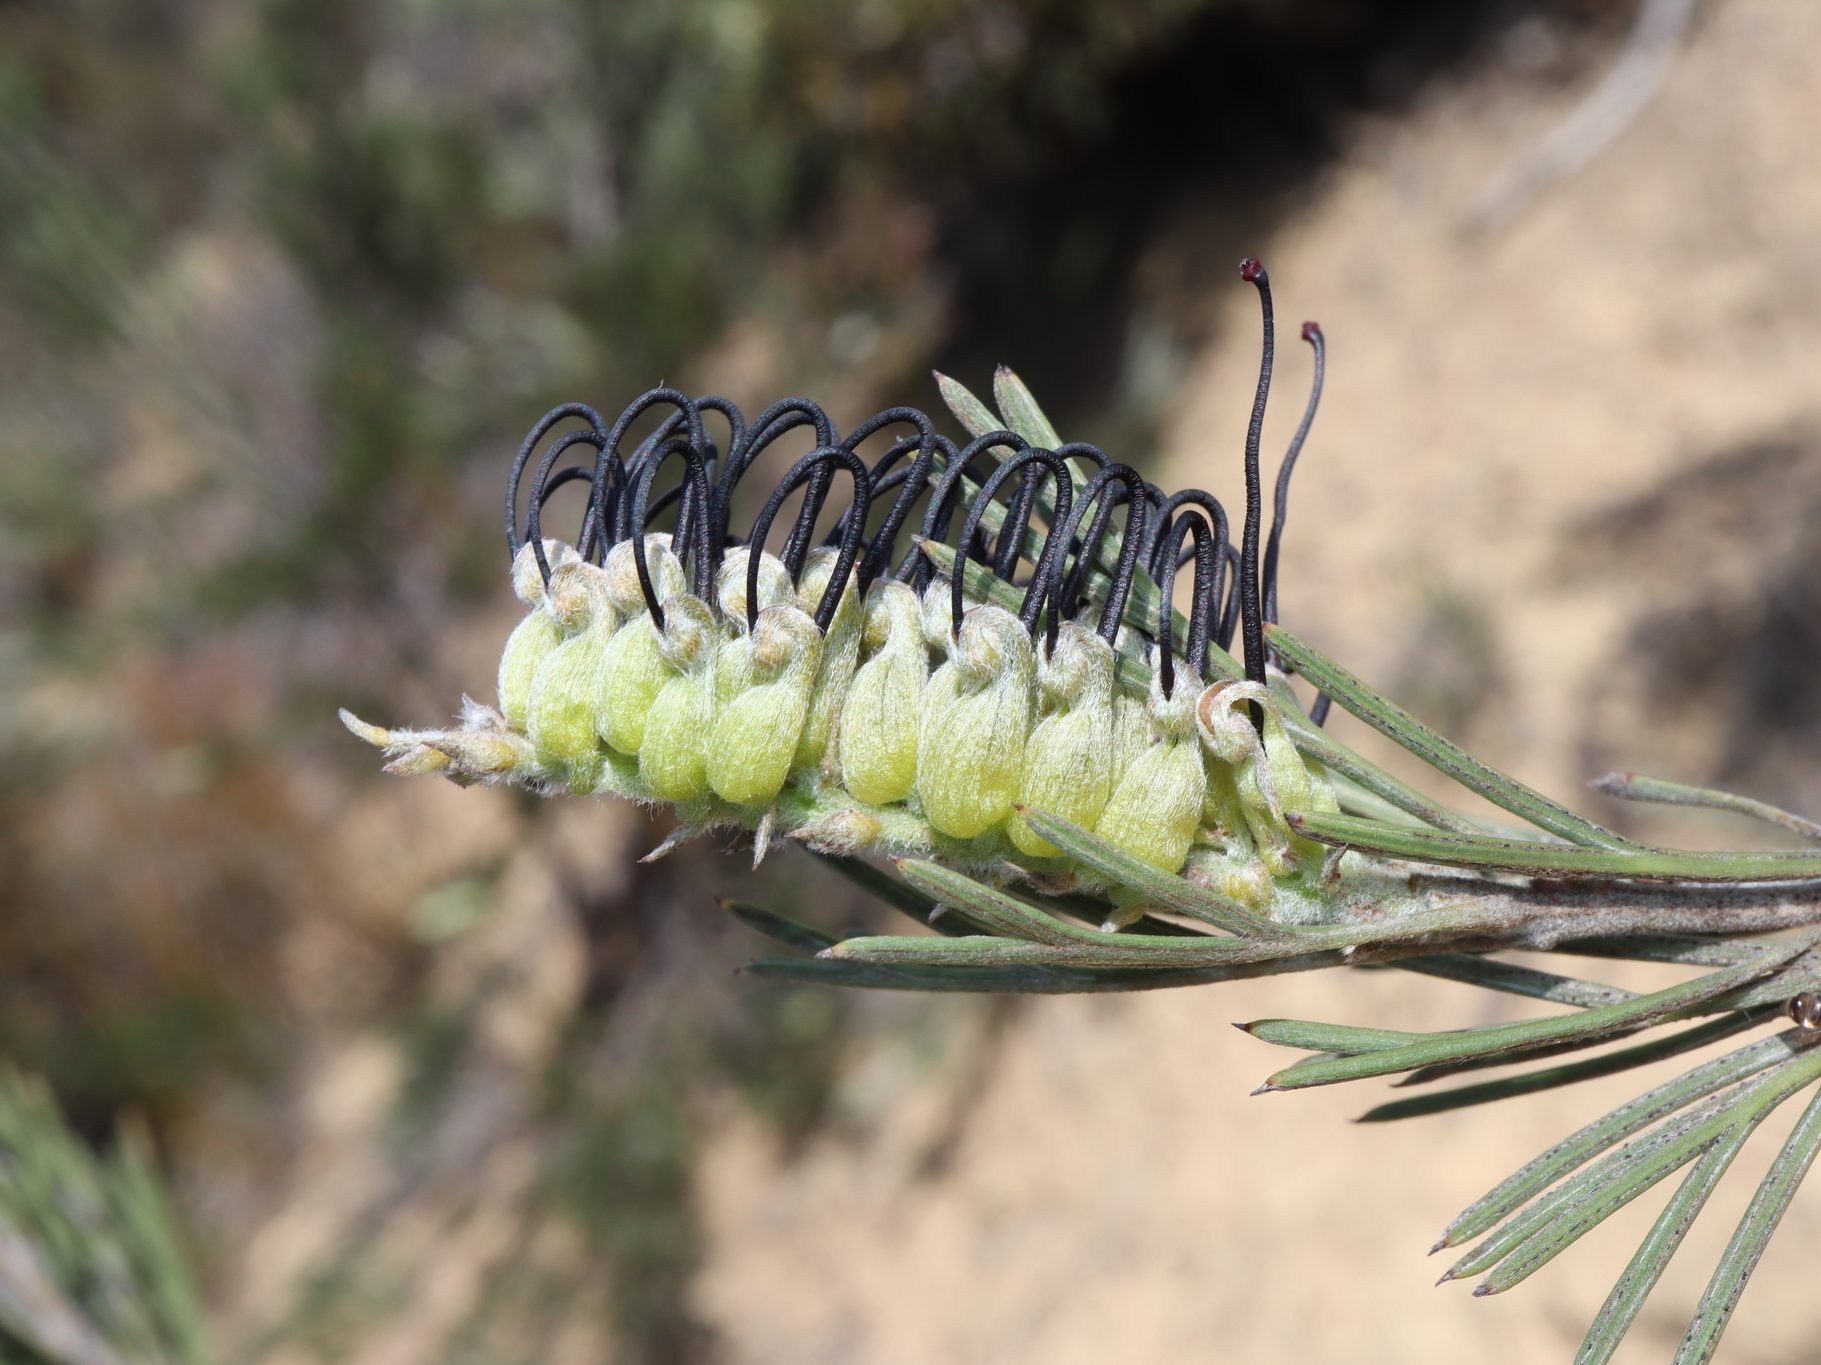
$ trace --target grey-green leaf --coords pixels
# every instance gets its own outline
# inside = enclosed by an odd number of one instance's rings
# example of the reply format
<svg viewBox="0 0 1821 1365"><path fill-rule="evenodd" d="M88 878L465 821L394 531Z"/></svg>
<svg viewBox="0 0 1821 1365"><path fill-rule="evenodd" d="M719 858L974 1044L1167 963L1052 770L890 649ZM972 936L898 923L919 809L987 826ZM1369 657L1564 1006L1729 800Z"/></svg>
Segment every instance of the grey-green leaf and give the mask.
<svg viewBox="0 0 1821 1365"><path fill-rule="evenodd" d="M1821 1149L1821 1095L1811 1101L1769 1171L1740 1222L1699 1305L1675 1359L1676 1365L1703 1365L1710 1360L1757 1263L1800 1184Z"/></svg>

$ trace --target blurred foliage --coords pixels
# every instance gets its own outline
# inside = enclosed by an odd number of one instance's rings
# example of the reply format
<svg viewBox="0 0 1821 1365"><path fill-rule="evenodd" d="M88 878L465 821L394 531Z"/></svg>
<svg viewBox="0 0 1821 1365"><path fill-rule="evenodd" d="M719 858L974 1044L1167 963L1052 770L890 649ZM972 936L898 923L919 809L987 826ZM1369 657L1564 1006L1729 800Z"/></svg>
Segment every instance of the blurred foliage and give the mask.
<svg viewBox="0 0 1821 1365"><path fill-rule="evenodd" d="M129 1130L110 1157L98 1157L64 1127L55 1105L42 1085L10 1071L0 1072L0 1357L26 1365L105 1365L109 1362L194 1362L204 1358L202 1315L189 1268L142 1134Z"/></svg>

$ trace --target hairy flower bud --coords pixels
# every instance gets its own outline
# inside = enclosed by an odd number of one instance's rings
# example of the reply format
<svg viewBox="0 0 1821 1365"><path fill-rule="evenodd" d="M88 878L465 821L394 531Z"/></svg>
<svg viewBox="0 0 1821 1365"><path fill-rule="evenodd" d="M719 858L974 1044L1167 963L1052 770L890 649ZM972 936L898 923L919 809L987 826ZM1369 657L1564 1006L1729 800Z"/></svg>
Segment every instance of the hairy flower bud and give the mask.
<svg viewBox="0 0 1821 1365"><path fill-rule="evenodd" d="M825 636L809 709L793 762L794 771L812 778L821 774L837 718L857 668L864 614L850 571ZM824 546L809 554L797 591L797 606L813 617L832 579L839 551Z"/></svg>
<svg viewBox="0 0 1821 1365"><path fill-rule="evenodd" d="M792 831L791 836L815 851L837 856L852 856L864 851L876 842L883 828L880 820L875 816L855 807L845 807L831 811Z"/></svg>
<svg viewBox="0 0 1821 1365"><path fill-rule="evenodd" d="M542 761L565 770L574 791L591 791L600 773L600 754L594 714L595 680L613 633L613 615L607 600L604 576L596 566L575 560L553 569L546 603L553 617L575 631L545 657L534 676L527 711L526 733Z"/></svg>
<svg viewBox="0 0 1821 1365"><path fill-rule="evenodd" d="M932 578L921 596L920 607L923 636L928 650L940 653L950 648L954 631L952 619L952 601L950 581L945 575ZM966 591L964 585L964 606L978 605L977 599Z"/></svg>
<svg viewBox="0 0 1821 1365"><path fill-rule="evenodd" d="M1018 791L1032 709L1035 662L1031 643L1016 615L990 603L969 609L950 649L950 657L930 679L922 721L917 766L917 791L931 827L954 837L970 838L995 827L1009 814Z"/></svg>
<svg viewBox="0 0 1821 1365"><path fill-rule="evenodd" d="M538 666L563 641L564 629L547 607L542 576L531 544L521 546L510 569L514 593L530 610L509 635L501 656L498 674L498 692L501 711L512 728L523 731L527 722L531 688ZM575 550L550 538L544 541L545 555L553 570L576 560Z"/></svg>
<svg viewBox="0 0 1821 1365"><path fill-rule="evenodd" d="M1196 694L1180 678L1173 696L1163 695L1160 682L1154 678L1146 709L1156 740L1123 771L1103 812L1095 832L1134 855L1173 874L1181 868L1200 825L1207 783L1195 729Z"/></svg>
<svg viewBox="0 0 1821 1365"><path fill-rule="evenodd" d="M617 752L630 756L639 754L650 709L668 674L659 650L659 631L638 588L634 544L629 541L614 546L607 559L606 576L613 599L628 616L608 641L596 679L595 716L599 737ZM685 591L682 563L669 548L668 537L647 536L648 569L660 601Z"/></svg>
<svg viewBox="0 0 1821 1365"><path fill-rule="evenodd" d="M747 587L750 546L737 546L727 552L716 575L715 601L727 626L735 632L744 633L747 626ZM793 600L793 590L786 567L777 555L761 551L758 580L758 610Z"/></svg>
<svg viewBox="0 0 1821 1365"><path fill-rule="evenodd" d="M840 711L838 753L843 787L857 800L879 806L902 800L914 790L917 769L918 719L928 668L918 597L908 585L879 579L868 589L862 645L867 657L856 673Z"/></svg>
<svg viewBox="0 0 1821 1365"><path fill-rule="evenodd" d="M714 715L714 657L718 633L717 621L706 602L683 593L663 602L665 625L658 638L658 654L669 675L650 706L639 751L639 774L647 790L655 798L675 802L697 800L708 793L707 756Z"/></svg>
<svg viewBox="0 0 1821 1365"><path fill-rule="evenodd" d="M729 646L745 655L738 667L750 681L720 709L715 721L708 757L708 783L720 797L738 806L765 806L776 798L786 780L808 712L823 639L812 618L791 604L779 604L762 610L751 633Z"/></svg>
<svg viewBox="0 0 1821 1365"><path fill-rule="evenodd" d="M1272 733L1284 734L1276 701L1263 685L1247 682L1216 683L1201 694L1195 709L1195 722L1205 747L1219 761L1230 766L1241 811L1258 853L1275 877L1293 870L1295 857L1289 827L1284 818L1285 804L1279 786L1279 769L1270 762ZM1292 748L1297 770L1283 769L1288 776L1309 782L1309 776ZM1265 739L1254 724L1248 702L1262 711Z"/></svg>
<svg viewBox="0 0 1821 1365"><path fill-rule="evenodd" d="M1022 805L1062 817L1090 830L1095 829L1114 787L1114 691L1115 657L1112 649L1098 634L1072 621L1061 624L1055 648L1038 650L1038 693L1050 712L1033 728L1026 750L1020 801ZM1054 857L1061 851L1035 833L1022 816L1014 815L1007 828L1011 841L1030 856Z"/></svg>

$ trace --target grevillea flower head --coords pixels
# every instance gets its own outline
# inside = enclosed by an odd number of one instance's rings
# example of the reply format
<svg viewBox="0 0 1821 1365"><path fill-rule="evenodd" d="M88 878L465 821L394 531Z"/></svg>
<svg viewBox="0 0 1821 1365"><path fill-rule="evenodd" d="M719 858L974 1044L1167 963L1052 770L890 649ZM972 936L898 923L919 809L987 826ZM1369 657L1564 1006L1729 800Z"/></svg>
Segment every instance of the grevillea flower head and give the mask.
<svg viewBox="0 0 1821 1365"><path fill-rule="evenodd" d="M843 435L809 399L783 399L749 421L731 401L655 388L609 423L586 404L565 404L536 423L509 468L505 519L513 589L529 609L502 651L498 712L477 709L453 732L391 732L351 721L363 737L394 751L393 768L673 805L688 835L728 825L850 851L927 855L1008 875L1090 877L1026 815L1044 811L1172 874L1199 858L1206 879L1258 889L1299 872L1278 786L1318 809L1324 776L1280 743L1279 696L1254 679L1238 736L1215 697L1241 673L1224 651L1241 625L1248 629L1245 675L1263 677L1262 613L1275 605L1276 533L1261 596L1256 547L1235 549L1220 501L1200 489L1168 495L1091 444L1062 442L1017 377L1003 370L994 385L1003 420L949 379L940 382L971 438L959 446L916 408L888 408ZM744 535L735 521L766 455L796 433L811 445L766 493ZM572 485L583 507L572 542L544 532L553 494ZM1186 616L1173 602L1179 569L1194 565ZM1280 530L1290 463L1308 430L1306 420L1278 484Z"/></svg>

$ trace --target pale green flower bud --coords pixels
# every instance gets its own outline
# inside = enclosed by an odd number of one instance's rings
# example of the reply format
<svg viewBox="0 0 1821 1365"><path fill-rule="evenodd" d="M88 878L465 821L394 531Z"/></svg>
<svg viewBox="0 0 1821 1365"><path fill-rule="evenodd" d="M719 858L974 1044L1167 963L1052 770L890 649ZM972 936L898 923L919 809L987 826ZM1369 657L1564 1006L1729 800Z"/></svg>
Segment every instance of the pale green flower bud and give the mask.
<svg viewBox="0 0 1821 1365"><path fill-rule="evenodd" d="M659 632L640 591L633 543L628 541L612 547L605 568L611 596L626 618L608 641L596 679L595 714L598 735L615 751L630 756L639 754L650 709L668 674L659 651ZM649 572L661 600L684 593L683 567L669 547L668 536L646 536Z"/></svg>
<svg viewBox="0 0 1821 1365"><path fill-rule="evenodd" d="M1020 784L1033 704L1035 662L1032 644L1017 616L989 603L967 611L950 651L950 657L930 680L921 730L917 767L917 791L930 825L944 834L968 839L998 825L1010 812Z"/></svg>
<svg viewBox="0 0 1821 1365"><path fill-rule="evenodd" d="M461 784L498 777L532 779L541 775L541 768L528 740L506 728L503 716L464 697L462 728L447 730L389 730L363 721L344 708L338 713L345 726L360 739L384 750L390 760L385 771L405 775L440 773Z"/></svg>
<svg viewBox="0 0 1821 1365"><path fill-rule="evenodd" d="M747 582L750 547L740 546L727 551L716 577L715 599L725 623L732 631L743 634L747 627ZM758 580L758 610L793 600L794 593L786 567L778 556L762 551Z"/></svg>
<svg viewBox="0 0 1821 1365"><path fill-rule="evenodd" d="M716 707L723 708L753 683L752 652L743 638L747 630L746 593L747 547L738 547L728 552L717 578L717 600L722 611L724 632L732 635L719 646L714 666ZM760 563L759 584L759 609L794 602L794 590L783 562L775 555L763 552Z"/></svg>
<svg viewBox="0 0 1821 1365"><path fill-rule="evenodd" d="M634 541L628 539L615 545L608 551L604 564L612 604L622 619L638 614L649 614L637 570ZM672 537L667 533L652 533L645 537L648 569L659 603L686 590L684 568L671 547Z"/></svg>
<svg viewBox="0 0 1821 1365"><path fill-rule="evenodd" d="M533 548L528 542L518 550L511 567L512 590L531 611L512 630L501 656L498 675L498 692L501 711L512 728L523 732L527 722L531 689L538 666L563 641L564 629L547 608L542 577ZM546 539L543 546L554 577L557 569L577 559L573 549L552 539Z"/></svg>
<svg viewBox="0 0 1821 1365"><path fill-rule="evenodd" d="M1050 713L1037 723L1027 743L1020 804L1068 819L1090 831L1095 828L1112 793L1114 776L1114 652L1097 633L1071 621L1060 625L1055 648L1038 650L1038 689ZM1055 856L1061 851L1035 833L1022 816L1014 815L1007 828L1011 840L1024 854L1041 857Z"/></svg>
<svg viewBox="0 0 1821 1365"><path fill-rule="evenodd" d="M931 652L944 653L951 647L954 634L950 580L943 575L932 578L921 599L922 628L926 646ZM964 587L964 610L979 604L979 599Z"/></svg>
<svg viewBox="0 0 1821 1365"><path fill-rule="evenodd" d="M429 745L447 759L453 775L470 781L492 777L528 777L538 770L538 761L532 742L507 730L464 730L439 731Z"/></svg>
<svg viewBox="0 0 1821 1365"><path fill-rule="evenodd" d="M828 751L840 710L858 666L864 614L850 571L825 635L809 711L793 762L793 772L815 778L822 774L825 758L833 760ZM827 546L810 552L797 588L797 606L813 618L832 577L839 551Z"/></svg>
<svg viewBox="0 0 1821 1365"><path fill-rule="evenodd" d="M510 570L510 579L514 595L528 608L535 608L544 602L545 590L541 571L532 545L528 542L521 546L514 557ZM564 563L576 561L578 556L574 548L554 538L545 538L543 544L546 560L553 572Z"/></svg>
<svg viewBox="0 0 1821 1365"><path fill-rule="evenodd" d="M1340 809L1337 800L1321 766L1311 763L1296 747L1283 722L1281 710L1273 709L1266 716L1264 743L1267 764L1272 773L1279 799L1285 809L1291 811L1336 812Z"/></svg>
<svg viewBox="0 0 1821 1365"><path fill-rule="evenodd" d="M1157 738L1121 775L1095 829L1098 834L1132 854L1172 874L1181 868L1200 824L1207 782L1195 729L1196 694L1180 678L1173 697L1164 697L1155 678L1146 710Z"/></svg>
<svg viewBox="0 0 1821 1365"><path fill-rule="evenodd" d="M838 751L843 788L858 801L881 806L905 799L915 787L919 720L923 690L928 676L928 659L922 631L920 603L914 591L906 584L880 579L868 588L863 648L868 656L857 672L840 709Z"/></svg>
<svg viewBox="0 0 1821 1365"><path fill-rule="evenodd" d="M775 799L785 783L807 717L822 645L822 635L811 618L793 605L781 604L761 610L752 633L733 642L732 647L748 652L746 663L736 666L749 672L750 682L721 709L715 721L708 759L708 783L718 795L737 806L765 806Z"/></svg>
<svg viewBox="0 0 1821 1365"><path fill-rule="evenodd" d="M602 758L595 719L596 684L604 655L616 637L602 572L592 565L577 561L553 569L547 603L554 618L570 622L576 630L545 657L534 676L527 712L527 734L540 760L567 772L571 788L581 793L592 790L600 774Z"/></svg>
<svg viewBox="0 0 1821 1365"><path fill-rule="evenodd" d="M639 751L639 774L652 797L678 803L700 799L708 793L707 756L714 716L714 658L719 626L710 608L698 598L684 594L663 602L665 624L658 640L658 653L669 675L650 706Z"/></svg>
<svg viewBox="0 0 1821 1365"><path fill-rule="evenodd" d="M1269 736L1274 726L1281 732L1282 724L1274 699L1265 686L1249 682L1221 682L1209 687L1198 700L1195 712L1197 729L1207 750L1232 770L1239 804L1258 853L1275 877L1293 869L1294 857L1284 809L1267 748L1251 718L1250 702L1263 709L1265 734Z"/></svg>
<svg viewBox="0 0 1821 1365"><path fill-rule="evenodd" d="M1115 694L1113 742L1115 772L1123 773L1155 742L1156 732L1148 711L1146 702L1141 698L1120 692Z"/></svg>
<svg viewBox="0 0 1821 1365"><path fill-rule="evenodd" d="M1275 890L1269 870L1262 860L1254 858L1232 861L1220 871L1217 878L1216 888L1222 895L1248 908L1262 910L1270 904Z"/></svg>
<svg viewBox="0 0 1821 1365"><path fill-rule="evenodd" d="M382 770L389 775L408 776L417 776L448 772L452 762L447 754L426 744L418 744L409 747L387 762Z"/></svg>
<svg viewBox="0 0 1821 1365"><path fill-rule="evenodd" d="M1204 745L1203 759L1207 782L1202 814L1202 827L1216 844L1224 843L1230 853L1248 849L1252 846L1249 828L1239 798L1234 768L1213 755Z"/></svg>
<svg viewBox="0 0 1821 1365"><path fill-rule="evenodd" d="M856 807L844 807L831 811L792 831L790 836L817 852L840 856L851 856L866 850L878 840L883 830L883 825L877 817Z"/></svg>

